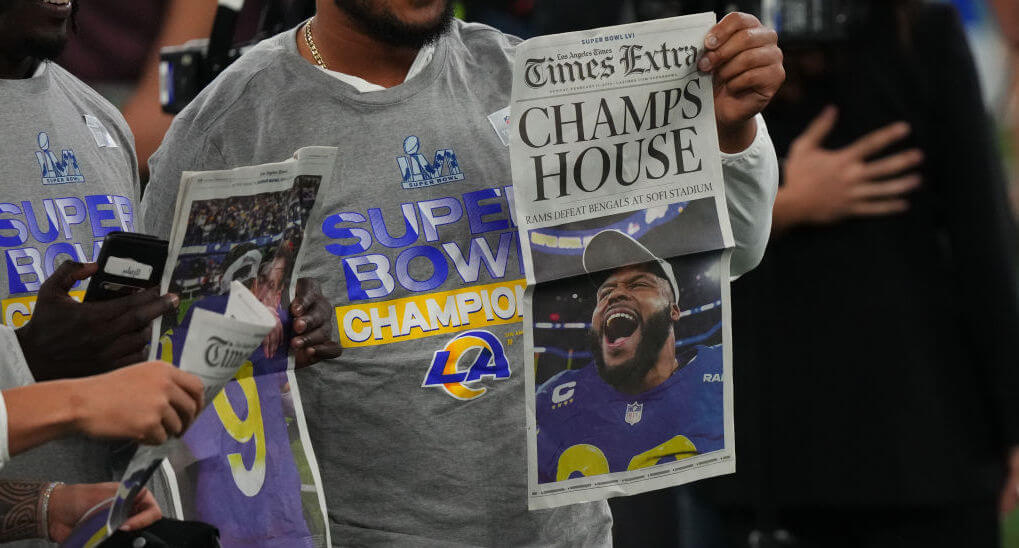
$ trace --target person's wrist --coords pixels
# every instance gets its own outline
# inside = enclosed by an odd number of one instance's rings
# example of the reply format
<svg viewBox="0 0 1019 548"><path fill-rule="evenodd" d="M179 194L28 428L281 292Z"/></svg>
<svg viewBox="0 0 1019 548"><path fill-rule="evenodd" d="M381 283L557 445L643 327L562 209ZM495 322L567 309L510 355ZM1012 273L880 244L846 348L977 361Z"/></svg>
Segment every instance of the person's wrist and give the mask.
<svg viewBox="0 0 1019 548"><path fill-rule="evenodd" d="M85 378L63 381L57 381L64 384L67 394L63 400L68 408L64 410L66 427L70 432L85 434L92 411L90 397L94 382L92 378Z"/></svg>
<svg viewBox="0 0 1019 548"><path fill-rule="evenodd" d="M39 522L38 537L48 541L54 539L53 530L54 523L58 520L50 519L54 509L63 504L62 497L64 493L65 484L62 482L51 482L40 491L38 524Z"/></svg>
<svg viewBox="0 0 1019 548"><path fill-rule="evenodd" d="M773 216L777 224L784 228L788 228L810 222L808 208L804 206L803 202L797 194L787 187L780 187L776 195L775 204L773 210Z"/></svg>
<svg viewBox="0 0 1019 548"><path fill-rule="evenodd" d="M747 120L731 123L717 122L719 143L719 147L722 152L728 154L737 154L743 152L753 144L757 134L757 128L756 117L752 117Z"/></svg>

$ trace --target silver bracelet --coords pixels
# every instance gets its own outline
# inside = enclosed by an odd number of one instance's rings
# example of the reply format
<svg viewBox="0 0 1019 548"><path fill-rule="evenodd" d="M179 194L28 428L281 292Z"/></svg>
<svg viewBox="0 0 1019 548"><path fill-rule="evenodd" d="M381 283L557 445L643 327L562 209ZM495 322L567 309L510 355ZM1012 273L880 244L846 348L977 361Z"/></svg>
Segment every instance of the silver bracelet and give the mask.
<svg viewBox="0 0 1019 548"><path fill-rule="evenodd" d="M38 521L40 528L38 537L46 540L51 540L48 525L48 514L49 504L52 493L56 487L63 485L63 482L51 482L42 491L39 504L40 514Z"/></svg>

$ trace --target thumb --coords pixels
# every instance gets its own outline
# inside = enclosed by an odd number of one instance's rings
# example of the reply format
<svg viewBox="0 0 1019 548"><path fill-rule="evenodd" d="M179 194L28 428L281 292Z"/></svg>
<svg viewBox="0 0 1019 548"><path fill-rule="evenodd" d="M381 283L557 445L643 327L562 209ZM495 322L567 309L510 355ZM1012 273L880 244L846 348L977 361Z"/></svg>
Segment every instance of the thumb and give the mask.
<svg viewBox="0 0 1019 548"><path fill-rule="evenodd" d="M97 272L99 266L95 263L82 263L75 261L64 261L43 284L39 292L51 288L66 294L77 282L88 278Z"/></svg>
<svg viewBox="0 0 1019 548"><path fill-rule="evenodd" d="M832 130L838 118L838 109L832 105L828 105L822 111L809 125L797 140L797 144L808 145L814 147L820 147L823 141Z"/></svg>

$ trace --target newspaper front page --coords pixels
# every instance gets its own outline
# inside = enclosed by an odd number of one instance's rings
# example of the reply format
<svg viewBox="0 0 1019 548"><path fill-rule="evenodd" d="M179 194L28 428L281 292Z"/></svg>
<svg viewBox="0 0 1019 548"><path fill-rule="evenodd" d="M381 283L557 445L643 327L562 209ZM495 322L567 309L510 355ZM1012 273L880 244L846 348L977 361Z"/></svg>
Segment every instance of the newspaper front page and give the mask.
<svg viewBox="0 0 1019 548"><path fill-rule="evenodd" d="M540 509L662 488L734 471L729 314L729 253L734 244L726 206L715 122L711 76L697 71L705 36L716 20L710 13L530 39L518 46L512 91L510 143L515 209L528 284L524 299L525 318L529 508Z"/></svg>
<svg viewBox="0 0 1019 548"><path fill-rule="evenodd" d="M295 292L307 222L315 207L321 181L330 179L337 155L334 147L309 147L298 150L292 159L278 163L209 172L183 173L162 288L181 297L178 313L157 320L153 338L153 357L180 365L187 362L190 338L203 336L209 312L229 312L228 291L232 284L244 284L272 318L272 327L252 352L246 352L237 374L211 400L182 439L185 450L170 455L166 469L178 515L186 519L203 521L218 527L223 547L294 546L329 546L330 540L318 469L308 436L289 349L293 334L289 308ZM216 347L224 357L236 350Z"/></svg>

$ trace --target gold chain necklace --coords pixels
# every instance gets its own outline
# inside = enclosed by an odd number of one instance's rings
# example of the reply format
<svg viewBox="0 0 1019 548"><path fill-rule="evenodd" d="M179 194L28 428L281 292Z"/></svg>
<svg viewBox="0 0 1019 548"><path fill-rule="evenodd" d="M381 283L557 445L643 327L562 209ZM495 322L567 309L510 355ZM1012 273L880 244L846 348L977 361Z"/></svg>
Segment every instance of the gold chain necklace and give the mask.
<svg viewBox="0 0 1019 548"><path fill-rule="evenodd" d="M306 43L316 63L322 68L328 70L327 66L319 52L312 35L311 25L314 20L314 18L305 25L305 30L304 35Z"/></svg>

